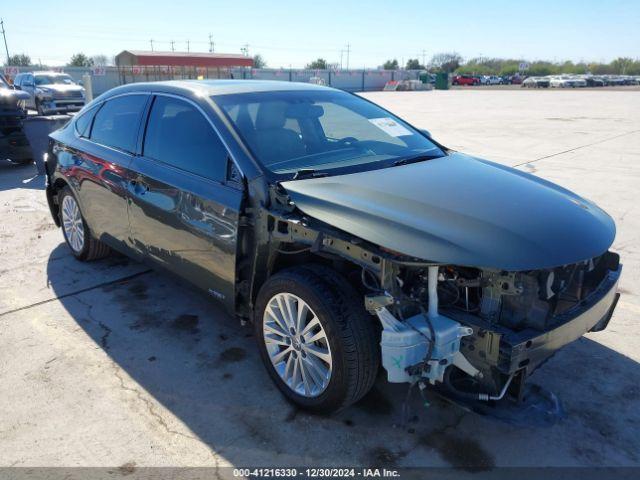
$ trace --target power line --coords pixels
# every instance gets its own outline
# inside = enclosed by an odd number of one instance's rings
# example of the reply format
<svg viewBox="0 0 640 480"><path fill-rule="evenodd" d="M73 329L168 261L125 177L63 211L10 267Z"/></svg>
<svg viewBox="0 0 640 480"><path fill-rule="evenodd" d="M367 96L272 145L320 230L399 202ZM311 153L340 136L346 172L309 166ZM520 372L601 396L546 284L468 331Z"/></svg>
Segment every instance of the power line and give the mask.
<svg viewBox="0 0 640 480"><path fill-rule="evenodd" d="M6 39L6 35L5 32L3 19L0 19L0 25L2 29L2 33L4 41L7 59L7 64L9 64L10 58L8 47Z"/></svg>

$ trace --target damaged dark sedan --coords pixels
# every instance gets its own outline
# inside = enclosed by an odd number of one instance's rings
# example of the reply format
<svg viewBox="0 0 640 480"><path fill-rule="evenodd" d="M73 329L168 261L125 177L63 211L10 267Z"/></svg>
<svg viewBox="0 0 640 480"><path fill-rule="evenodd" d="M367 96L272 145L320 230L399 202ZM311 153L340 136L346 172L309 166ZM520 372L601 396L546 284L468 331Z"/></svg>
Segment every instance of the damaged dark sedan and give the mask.
<svg viewBox="0 0 640 480"><path fill-rule="evenodd" d="M391 113L356 95L311 84L234 80L143 83L116 88L89 103L66 127L52 134L47 160L47 196L54 220L61 228L71 251L80 261L100 258L113 249L175 273L208 292L240 320L253 322L259 351L270 376L286 397L306 410L333 412L360 399L372 386L381 364L389 381L436 389L452 398L486 402L521 402L526 380L554 352L586 333L606 329L618 299L619 256L609 250L616 232L612 219L592 202L530 174L454 152Z"/></svg>

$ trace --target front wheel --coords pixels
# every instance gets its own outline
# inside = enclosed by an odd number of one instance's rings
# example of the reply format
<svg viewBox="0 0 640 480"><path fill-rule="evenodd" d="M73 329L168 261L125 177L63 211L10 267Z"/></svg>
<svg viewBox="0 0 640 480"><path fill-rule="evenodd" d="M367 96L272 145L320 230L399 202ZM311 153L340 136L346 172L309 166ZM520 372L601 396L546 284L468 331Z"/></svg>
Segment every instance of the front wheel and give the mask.
<svg viewBox="0 0 640 480"><path fill-rule="evenodd" d="M89 261L107 256L110 252L109 247L93 237L83 217L76 198L69 187L65 187L58 196L59 200L59 215L64 237L67 244L76 258L83 261Z"/></svg>
<svg viewBox="0 0 640 480"><path fill-rule="evenodd" d="M350 405L358 400L368 392L374 383L380 360L377 331L373 318L366 313L361 297L345 279L336 272L323 266L316 265L289 269L278 273L268 279L261 289L256 304L254 323L262 359L272 379L287 399L304 409L320 413L334 412Z"/></svg>

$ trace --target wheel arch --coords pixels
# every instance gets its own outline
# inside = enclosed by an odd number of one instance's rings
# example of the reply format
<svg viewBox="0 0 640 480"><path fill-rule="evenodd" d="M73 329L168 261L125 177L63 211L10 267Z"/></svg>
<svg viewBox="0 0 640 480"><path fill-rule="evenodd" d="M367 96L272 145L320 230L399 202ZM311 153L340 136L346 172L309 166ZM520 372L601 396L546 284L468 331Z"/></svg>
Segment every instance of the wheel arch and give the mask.
<svg viewBox="0 0 640 480"><path fill-rule="evenodd" d="M59 202L58 195L60 191L66 187L69 187L73 192L73 189L70 184L67 180L61 177L58 177L51 180L51 183L47 186L46 191L46 195L51 215L57 227L61 226L60 222L59 213Z"/></svg>

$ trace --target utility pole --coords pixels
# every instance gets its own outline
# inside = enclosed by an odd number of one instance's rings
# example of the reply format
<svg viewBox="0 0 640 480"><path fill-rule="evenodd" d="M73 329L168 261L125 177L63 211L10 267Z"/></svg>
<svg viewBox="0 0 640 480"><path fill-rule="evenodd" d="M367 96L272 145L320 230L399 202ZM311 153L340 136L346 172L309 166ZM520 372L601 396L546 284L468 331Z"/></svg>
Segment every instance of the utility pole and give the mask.
<svg viewBox="0 0 640 480"><path fill-rule="evenodd" d="M187 47L187 52L190 52L190 41L188 40L186 41Z"/></svg>
<svg viewBox="0 0 640 480"><path fill-rule="evenodd" d="M342 48L340 51L340 69L344 68L343 67L343 55L344 51Z"/></svg>
<svg viewBox="0 0 640 480"><path fill-rule="evenodd" d="M350 48L350 44L347 44L346 47L346 69L349 70L349 66Z"/></svg>
<svg viewBox="0 0 640 480"><path fill-rule="evenodd" d="M153 46L154 40L152 39L150 39L150 44L152 53L154 50L154 44Z"/></svg>
<svg viewBox="0 0 640 480"><path fill-rule="evenodd" d="M244 56L249 56L249 44L244 44L243 48L242 46L241 48L241 52L242 52Z"/></svg>
<svg viewBox="0 0 640 480"><path fill-rule="evenodd" d="M212 34L209 34L209 52L212 53L214 52L214 44L212 36Z"/></svg>
<svg viewBox="0 0 640 480"><path fill-rule="evenodd" d="M0 19L0 25L2 29L2 33L4 41L6 54L7 58L7 64L9 64L10 57L7 44L5 31L3 19Z"/></svg>
<svg viewBox="0 0 640 480"><path fill-rule="evenodd" d="M422 64L426 69L426 52L424 48L421 53L422 57Z"/></svg>
<svg viewBox="0 0 640 480"><path fill-rule="evenodd" d="M174 43L175 43L172 39L170 42L171 46L171 50L172 52L175 51L174 47Z"/></svg>

